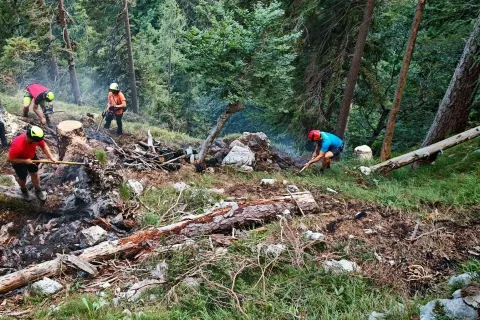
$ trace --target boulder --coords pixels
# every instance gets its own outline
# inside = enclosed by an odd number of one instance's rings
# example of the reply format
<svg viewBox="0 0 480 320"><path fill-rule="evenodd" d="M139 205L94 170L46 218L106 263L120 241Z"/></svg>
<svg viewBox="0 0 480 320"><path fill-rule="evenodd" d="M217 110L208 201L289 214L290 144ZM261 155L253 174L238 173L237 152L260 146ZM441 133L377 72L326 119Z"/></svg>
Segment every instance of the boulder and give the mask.
<svg viewBox="0 0 480 320"><path fill-rule="evenodd" d="M373 158L373 154L371 149L370 147L366 145L361 145L363 146L357 146L354 150L354 152L357 158L363 160L369 160Z"/></svg>
<svg viewBox="0 0 480 320"><path fill-rule="evenodd" d="M92 246L96 244L105 240L106 240L107 236L107 231L98 226L92 226L92 227L85 229L81 231L85 239L85 244L86 242L87 246Z"/></svg>
<svg viewBox="0 0 480 320"><path fill-rule="evenodd" d="M471 273L465 273L458 275L453 276L449 279L448 284L448 285L452 286L456 286L462 288L468 285L475 279L479 279L479 275L478 274L474 272L469 272Z"/></svg>
<svg viewBox="0 0 480 320"><path fill-rule="evenodd" d="M252 166L255 161L255 155L249 148L245 148L238 146L234 146L223 160L222 163L224 165L228 165L240 168L243 166Z"/></svg>
<svg viewBox="0 0 480 320"><path fill-rule="evenodd" d="M63 286L59 283L49 278L45 277L45 278L32 284L32 287L35 293L42 295L51 295L56 293L63 289Z"/></svg>
<svg viewBox="0 0 480 320"><path fill-rule="evenodd" d="M230 143L229 148L231 149L236 146L238 146L242 148L247 148L247 146L238 140L235 140Z"/></svg>

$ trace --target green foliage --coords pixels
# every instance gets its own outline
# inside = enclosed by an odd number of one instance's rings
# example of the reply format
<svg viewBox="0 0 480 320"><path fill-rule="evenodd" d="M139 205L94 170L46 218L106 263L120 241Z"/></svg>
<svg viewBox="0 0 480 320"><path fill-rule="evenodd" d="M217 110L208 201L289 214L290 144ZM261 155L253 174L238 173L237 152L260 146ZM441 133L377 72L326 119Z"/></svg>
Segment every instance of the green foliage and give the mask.
<svg viewBox="0 0 480 320"><path fill-rule="evenodd" d="M105 150L95 150L94 154L96 159L102 164L104 165L108 162L108 158L106 153Z"/></svg>
<svg viewBox="0 0 480 320"><path fill-rule="evenodd" d="M0 70L8 76L21 77L26 75L34 65L34 59L36 54L40 52L40 49L37 42L23 37L14 37L6 40L6 43L2 49L2 54L0 60Z"/></svg>
<svg viewBox="0 0 480 320"><path fill-rule="evenodd" d="M124 182L122 182L119 187L119 190L120 198L125 201L128 200L132 199L134 195L134 193L132 189L128 183Z"/></svg>
<svg viewBox="0 0 480 320"><path fill-rule="evenodd" d="M204 4L198 8L208 21L208 26L201 29L193 26L186 35L188 42L184 50L186 56L189 62L189 70L196 75L195 79L205 84L208 91L219 93L222 99L230 103L253 103L258 105L279 108L286 105L292 95L291 84L293 67L291 64L295 57L293 46L295 39L299 37L300 33L283 32L281 28L281 18L284 13L279 3L274 2L267 6L256 4L253 11L238 9L228 9L223 2L219 1L212 5Z"/></svg>

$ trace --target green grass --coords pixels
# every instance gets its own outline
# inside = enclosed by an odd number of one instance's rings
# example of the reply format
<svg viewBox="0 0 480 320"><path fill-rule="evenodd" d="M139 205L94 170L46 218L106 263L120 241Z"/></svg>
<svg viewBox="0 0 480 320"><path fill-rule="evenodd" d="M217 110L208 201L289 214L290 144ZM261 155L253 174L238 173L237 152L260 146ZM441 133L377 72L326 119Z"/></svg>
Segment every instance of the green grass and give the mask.
<svg viewBox="0 0 480 320"><path fill-rule="evenodd" d="M97 160L103 165L104 165L108 162L108 158L106 152L103 150L95 150L94 155Z"/></svg>
<svg viewBox="0 0 480 320"><path fill-rule="evenodd" d="M119 190L120 198L125 201L128 200L132 199L134 195L134 191L133 190L129 185L128 183L124 182L122 182L119 187Z"/></svg>

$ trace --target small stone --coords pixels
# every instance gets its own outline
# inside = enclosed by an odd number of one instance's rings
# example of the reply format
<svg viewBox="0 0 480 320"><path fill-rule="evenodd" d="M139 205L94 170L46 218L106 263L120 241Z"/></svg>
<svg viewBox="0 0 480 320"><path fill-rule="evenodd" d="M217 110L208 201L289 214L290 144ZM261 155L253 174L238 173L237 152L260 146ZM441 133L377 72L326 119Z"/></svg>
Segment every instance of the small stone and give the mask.
<svg viewBox="0 0 480 320"><path fill-rule="evenodd" d="M354 239L355 238L354 235L350 235L349 234L348 239Z"/></svg>
<svg viewBox="0 0 480 320"><path fill-rule="evenodd" d="M118 307L120 303L120 298L117 297L112 299L112 304L116 307Z"/></svg>
<svg viewBox="0 0 480 320"><path fill-rule="evenodd" d="M155 285L160 285L162 281L154 279L146 279L134 284L130 288L127 292L121 292L118 294L120 298L124 298L128 300L129 301L137 301L140 297L143 292L151 288Z"/></svg>
<svg viewBox="0 0 480 320"><path fill-rule="evenodd" d="M189 188L189 186L184 182L178 182L174 184L173 183L173 188L179 193Z"/></svg>
<svg viewBox="0 0 480 320"><path fill-rule="evenodd" d="M166 278L166 274L168 270L168 265L165 261L161 261L163 262L157 264L154 270L151 271L151 274L152 278L156 279L163 280Z"/></svg>
<svg viewBox="0 0 480 320"><path fill-rule="evenodd" d="M326 237L325 236L323 233L311 232L313 231L307 230L303 235L305 239L309 240L320 241L324 241Z"/></svg>
<svg viewBox="0 0 480 320"><path fill-rule="evenodd" d="M283 180L282 183L284 185L288 185L289 181L287 180Z"/></svg>
<svg viewBox="0 0 480 320"><path fill-rule="evenodd" d="M158 299L158 295L152 294L150 294L149 299L149 301L154 301Z"/></svg>
<svg viewBox="0 0 480 320"><path fill-rule="evenodd" d="M135 180L128 180L128 183L130 187L131 187L135 194L137 196L141 195L144 189L142 184L139 181Z"/></svg>
<svg viewBox="0 0 480 320"><path fill-rule="evenodd" d="M327 191L331 193L337 194L338 192L335 190L327 187L326 190Z"/></svg>
<svg viewBox="0 0 480 320"><path fill-rule="evenodd" d="M354 262L343 259L339 261L335 260L331 260L327 261L324 263L324 267L325 271L339 272L353 272L360 271L360 267Z"/></svg>
<svg viewBox="0 0 480 320"><path fill-rule="evenodd" d="M266 255L276 257L286 250L286 246L282 244L274 244L270 245L266 245L268 246L263 245L262 247Z"/></svg>
<svg viewBox="0 0 480 320"><path fill-rule="evenodd" d="M368 320L381 320L385 319L386 315L387 314L381 313L380 313L373 311L375 312L373 312L369 315Z"/></svg>
<svg viewBox="0 0 480 320"><path fill-rule="evenodd" d="M393 260L389 260L388 263L392 266L396 265L395 264L395 261Z"/></svg>
<svg viewBox="0 0 480 320"><path fill-rule="evenodd" d="M112 285L108 282L103 283L101 286L104 290L105 289L112 287L110 286Z"/></svg>
<svg viewBox="0 0 480 320"><path fill-rule="evenodd" d="M286 187L288 191L292 192L290 193L300 192L300 189L295 185L287 185Z"/></svg>
<svg viewBox="0 0 480 320"><path fill-rule="evenodd" d="M365 175L369 175L371 174L371 170L370 168L365 166L361 166L360 169L361 172Z"/></svg>
<svg viewBox="0 0 480 320"><path fill-rule="evenodd" d="M89 246L92 246L100 242L105 240L107 237L108 232L98 226L92 226L92 227L85 229L81 231L85 239L85 243Z"/></svg>
<svg viewBox="0 0 480 320"><path fill-rule="evenodd" d="M443 308L443 312L445 313L446 319L477 320L478 313L475 309L469 306L461 299L439 299L428 302L426 305L420 307L420 320L433 320L438 318L435 310L437 310L437 304Z"/></svg>
<svg viewBox="0 0 480 320"><path fill-rule="evenodd" d="M262 179L260 183L260 185L274 185L276 183L276 179Z"/></svg>
<svg viewBox="0 0 480 320"><path fill-rule="evenodd" d="M254 171L253 167L246 165L242 165L239 169L239 171L247 173L252 172Z"/></svg>
<svg viewBox="0 0 480 320"><path fill-rule="evenodd" d="M449 279L448 284L448 285L453 286L464 287L468 285L472 282L472 280L480 278L478 274L474 272L470 273L465 273L458 275L453 276Z"/></svg>
<svg viewBox="0 0 480 320"><path fill-rule="evenodd" d="M50 295L54 294L63 289L63 286L59 283L49 278L45 277L43 279L32 284L32 287L34 291L38 294L42 295Z"/></svg>

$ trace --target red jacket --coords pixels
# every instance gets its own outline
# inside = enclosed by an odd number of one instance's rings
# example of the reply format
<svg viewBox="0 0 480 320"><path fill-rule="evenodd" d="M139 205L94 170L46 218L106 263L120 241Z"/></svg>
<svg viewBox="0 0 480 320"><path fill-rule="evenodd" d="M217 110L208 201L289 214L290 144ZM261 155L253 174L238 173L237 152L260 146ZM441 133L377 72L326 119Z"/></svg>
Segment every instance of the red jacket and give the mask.
<svg viewBox="0 0 480 320"><path fill-rule="evenodd" d="M37 83L34 83L27 86L26 89L32 96L35 100L36 99L38 95L45 92L51 90Z"/></svg>

